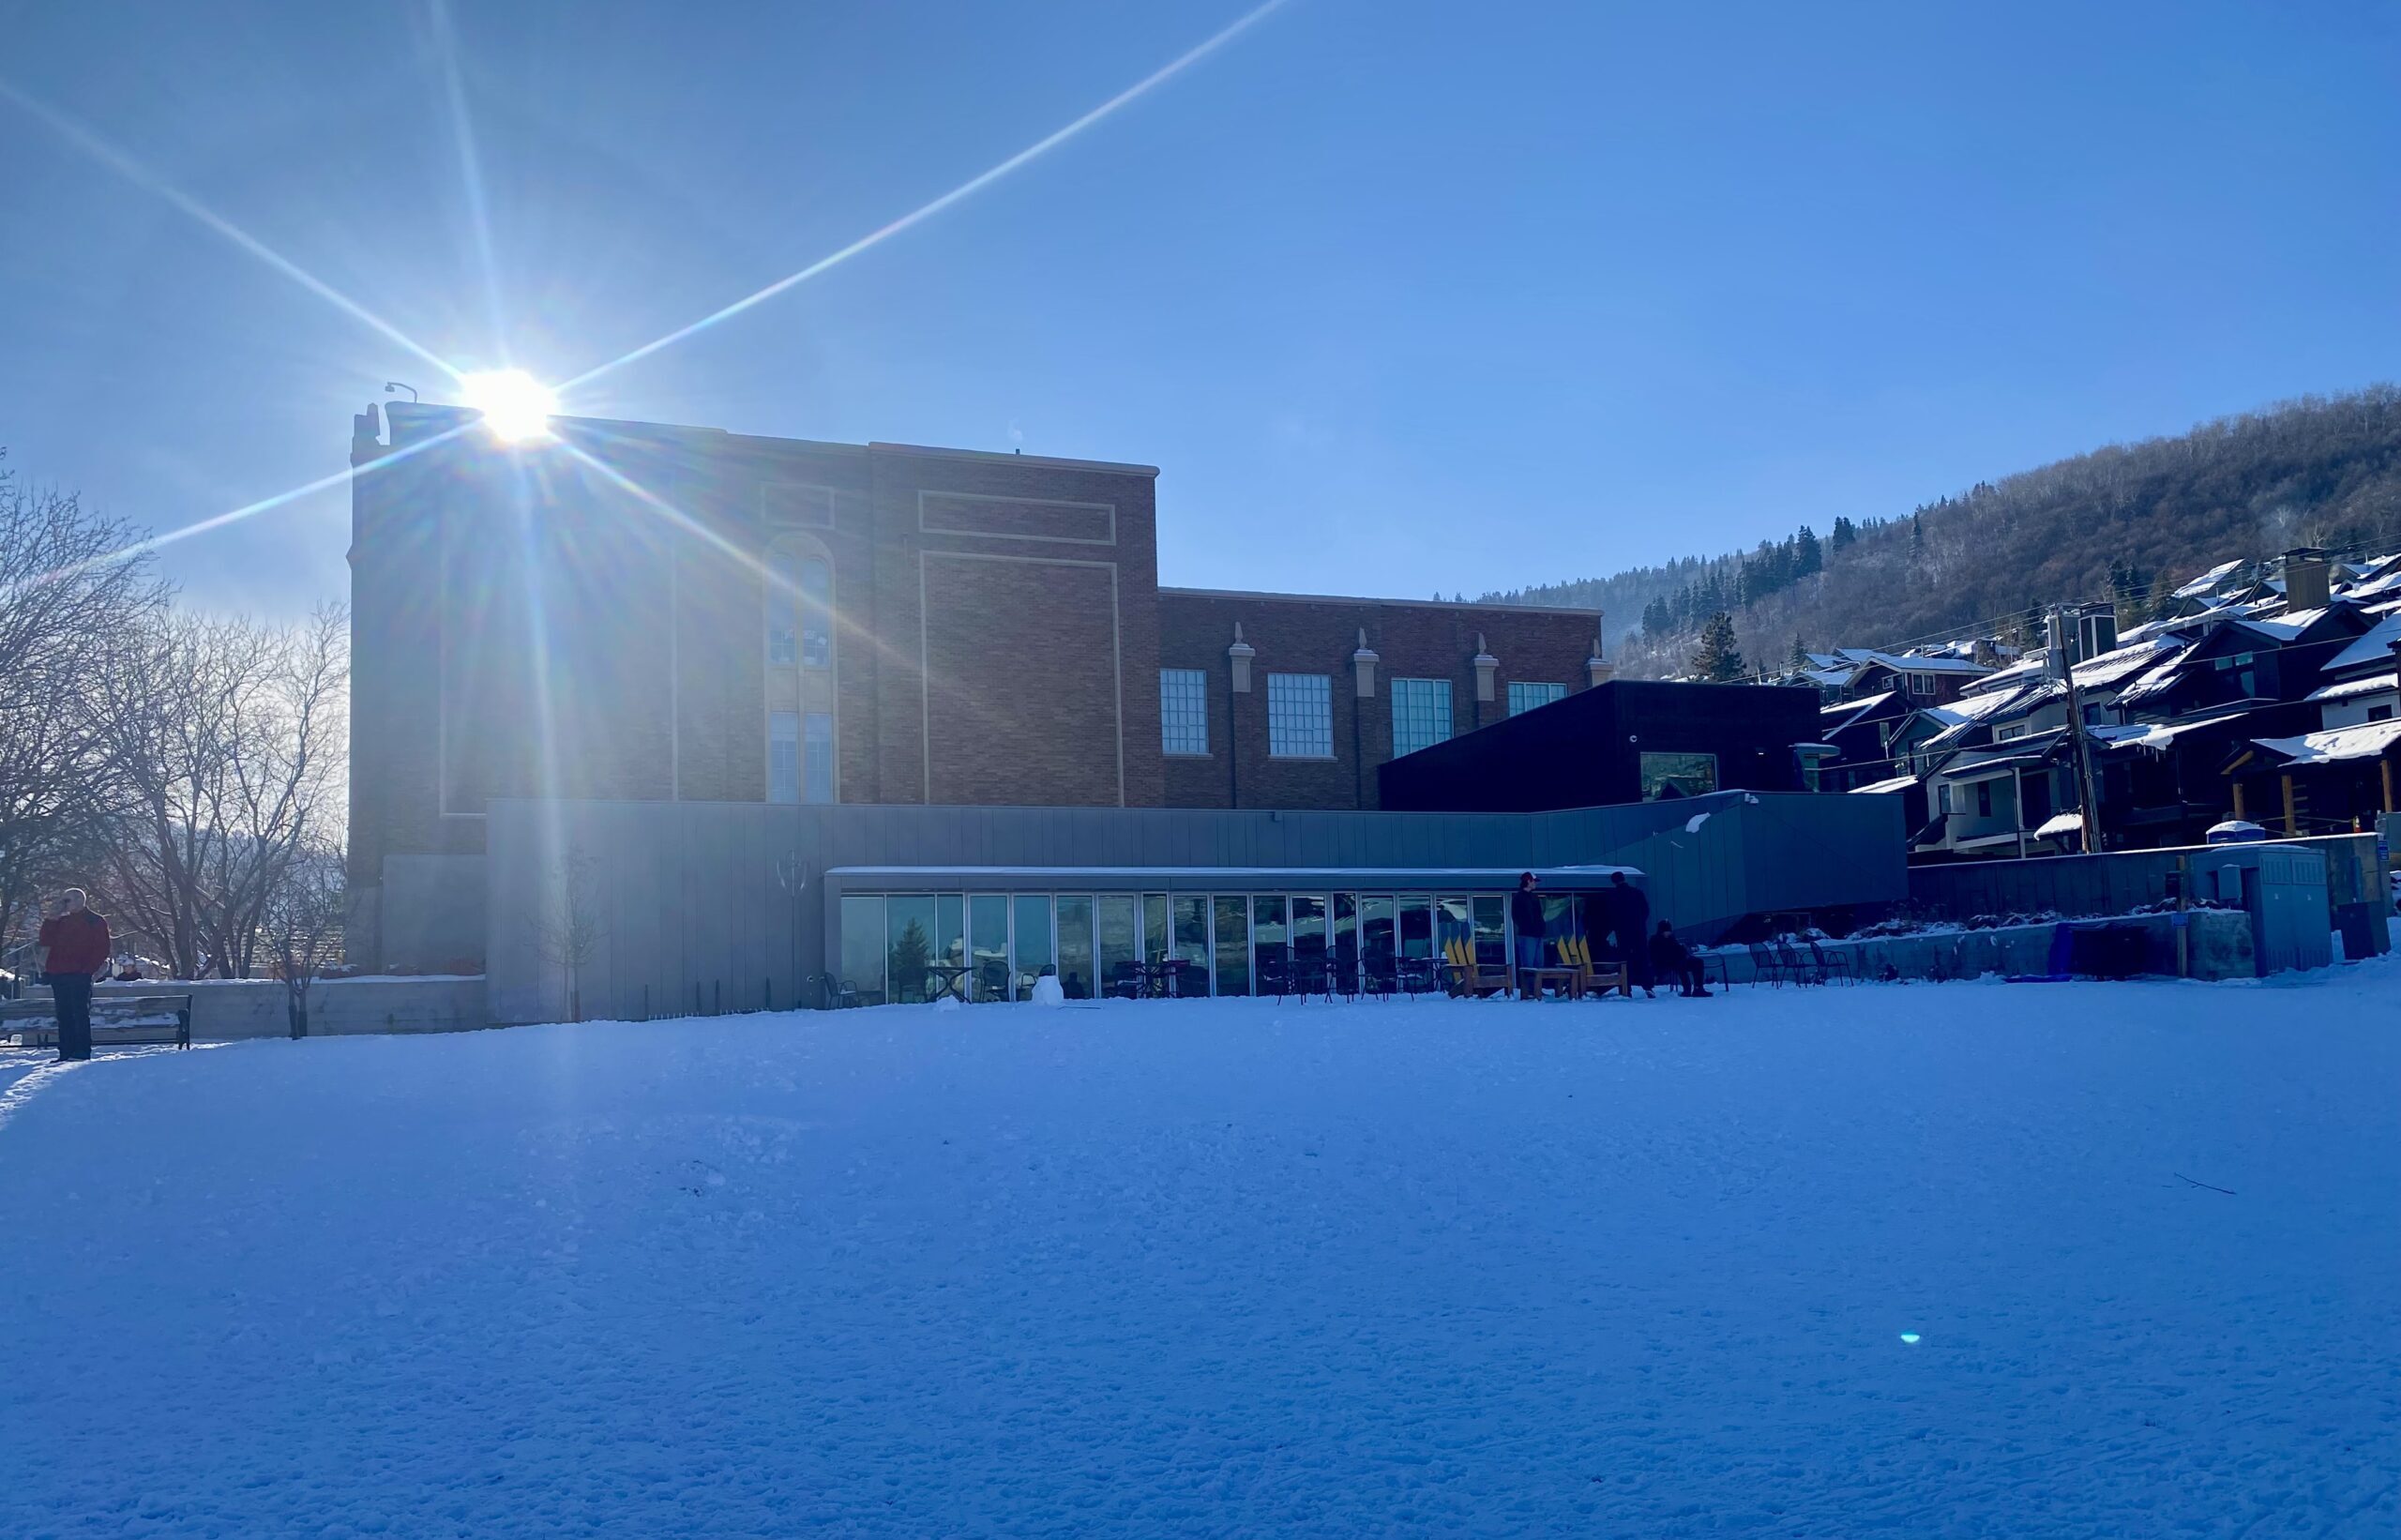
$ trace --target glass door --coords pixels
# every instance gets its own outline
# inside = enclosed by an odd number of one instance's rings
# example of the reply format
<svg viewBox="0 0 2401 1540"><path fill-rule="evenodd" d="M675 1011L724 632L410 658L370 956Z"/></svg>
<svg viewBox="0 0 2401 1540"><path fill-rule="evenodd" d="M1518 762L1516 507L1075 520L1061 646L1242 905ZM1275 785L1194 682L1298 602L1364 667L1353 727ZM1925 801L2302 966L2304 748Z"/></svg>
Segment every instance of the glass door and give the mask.
<svg viewBox="0 0 2401 1540"><path fill-rule="evenodd" d="M1052 899L1049 894L1019 894L1013 899L1012 999L1030 999L1034 981L1054 960L1052 950Z"/></svg>
<svg viewBox="0 0 2401 1540"><path fill-rule="evenodd" d="M1219 895L1213 899L1216 994L1223 996L1247 995L1251 992L1248 913L1248 900L1244 895Z"/></svg>
<svg viewBox="0 0 2401 1540"><path fill-rule="evenodd" d="M1252 900L1253 987L1257 992L1285 992L1291 985L1287 899L1285 895L1256 895Z"/></svg>
<svg viewBox="0 0 2401 1540"><path fill-rule="evenodd" d="M1124 971L1140 959L1140 900L1135 895L1101 895L1095 900L1096 954L1095 992L1104 996L1117 993ZM1161 917L1164 930L1164 905L1162 901Z"/></svg>
<svg viewBox="0 0 2401 1540"><path fill-rule="evenodd" d="M1067 999L1089 999L1096 996L1094 898L1089 896L1060 896L1057 900L1057 962L1063 991Z"/></svg>
<svg viewBox="0 0 2401 1540"><path fill-rule="evenodd" d="M972 998L979 1002L1004 1001L1009 998L1009 959L1010 906L1007 895L976 893L969 898L969 943L974 972Z"/></svg>

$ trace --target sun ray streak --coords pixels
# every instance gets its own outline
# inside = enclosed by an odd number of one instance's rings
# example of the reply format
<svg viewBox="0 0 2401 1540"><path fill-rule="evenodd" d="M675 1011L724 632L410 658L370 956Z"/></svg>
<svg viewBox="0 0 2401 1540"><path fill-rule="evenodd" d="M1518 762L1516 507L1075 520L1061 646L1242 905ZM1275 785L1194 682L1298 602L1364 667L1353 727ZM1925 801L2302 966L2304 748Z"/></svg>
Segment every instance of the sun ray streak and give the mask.
<svg viewBox="0 0 2401 1540"><path fill-rule="evenodd" d="M1289 0L1268 0L1184 54L1062 128L941 196L825 257L688 325L588 370L556 387L562 395L754 308L929 219L1004 177L1155 89L1217 51L1286 5Z"/></svg>
<svg viewBox="0 0 2401 1540"><path fill-rule="evenodd" d="M155 194L257 259L456 380L460 371L444 359L358 303L176 188L90 129L1 79L0 95L90 157L103 163L125 179Z"/></svg>
<svg viewBox="0 0 2401 1540"><path fill-rule="evenodd" d="M476 425L470 421L393 451L361 467L351 467L228 511L132 543L117 550L23 581L20 587L56 581L92 568L136 558L178 542L272 510L398 463L456 437Z"/></svg>
<svg viewBox="0 0 2401 1540"><path fill-rule="evenodd" d="M801 596L799 586L776 573L772 566L757 554L739 546L700 520L569 440L561 439L557 445L675 527L700 540L760 578L763 582L796 598ZM831 619L839 638L846 643L865 645L883 660L912 666L909 659L865 627L853 622L838 609Z"/></svg>
<svg viewBox="0 0 2401 1540"><path fill-rule="evenodd" d="M492 344L498 364L508 365L508 335L487 196L460 67L458 34L445 0L430 0L430 20L441 64L445 98L484 287Z"/></svg>

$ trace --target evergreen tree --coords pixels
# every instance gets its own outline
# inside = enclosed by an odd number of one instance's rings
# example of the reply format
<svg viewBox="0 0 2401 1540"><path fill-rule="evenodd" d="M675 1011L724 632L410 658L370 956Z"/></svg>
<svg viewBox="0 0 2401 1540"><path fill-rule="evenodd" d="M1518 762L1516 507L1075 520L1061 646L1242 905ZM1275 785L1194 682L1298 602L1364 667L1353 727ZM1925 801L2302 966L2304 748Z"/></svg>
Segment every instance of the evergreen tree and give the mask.
<svg viewBox="0 0 2401 1540"><path fill-rule="evenodd" d="M1811 666L1803 640L1797 632L1793 638L1787 666L1789 671L1797 673Z"/></svg>
<svg viewBox="0 0 2401 1540"><path fill-rule="evenodd" d="M1711 615L1701 631L1698 646L1688 661L1689 672L1702 682L1735 682L1744 678L1747 672L1738 646L1730 613L1721 609Z"/></svg>
<svg viewBox="0 0 2401 1540"><path fill-rule="evenodd" d="M1656 641L1669 632L1673 627L1672 614L1669 600L1664 594L1653 597L1643 610L1642 627L1646 640Z"/></svg>
<svg viewBox="0 0 2401 1540"><path fill-rule="evenodd" d="M1912 511L1910 557L1912 564L1922 563L1925 555L1925 541L1921 510Z"/></svg>
<svg viewBox="0 0 2401 1540"><path fill-rule="evenodd" d="M1829 542L1830 550L1838 551L1846 549L1856 541L1858 535L1858 526L1847 517L1838 515L1834 521Z"/></svg>
<svg viewBox="0 0 2401 1540"><path fill-rule="evenodd" d="M1794 553L1793 575L1796 580L1814 575L1823 569L1823 552L1820 540L1810 526L1803 524L1794 537Z"/></svg>

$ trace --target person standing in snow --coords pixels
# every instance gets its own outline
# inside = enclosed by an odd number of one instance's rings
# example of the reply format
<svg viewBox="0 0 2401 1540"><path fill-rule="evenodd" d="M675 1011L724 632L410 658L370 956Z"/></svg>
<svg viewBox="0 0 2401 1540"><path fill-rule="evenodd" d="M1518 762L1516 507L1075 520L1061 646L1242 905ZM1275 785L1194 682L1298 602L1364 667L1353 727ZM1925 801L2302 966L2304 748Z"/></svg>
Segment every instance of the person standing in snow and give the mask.
<svg viewBox="0 0 2401 1540"><path fill-rule="evenodd" d="M38 939L38 968L53 992L59 1062L90 1060L92 1049L90 1007L95 974L108 971L113 952L108 921L88 908L83 889L70 888L64 893L59 913L42 921Z"/></svg>
<svg viewBox="0 0 2401 1540"><path fill-rule="evenodd" d="M1649 931L1649 911L1647 898L1641 890L1628 883L1623 871L1613 871L1605 898L1615 945L1626 967L1629 983L1642 988L1646 998L1655 998L1648 946Z"/></svg>
<svg viewBox="0 0 2401 1540"><path fill-rule="evenodd" d="M1660 920L1649 943L1650 960L1654 976L1676 984L1682 996L1687 998L1708 998L1711 994L1706 989L1701 966L1695 955L1677 939L1669 921Z"/></svg>
<svg viewBox="0 0 2401 1540"><path fill-rule="evenodd" d="M1518 888L1512 897L1511 918L1516 936L1518 987L1520 999L1537 999L1531 974L1544 965L1545 917L1534 873L1528 871L1521 874Z"/></svg>

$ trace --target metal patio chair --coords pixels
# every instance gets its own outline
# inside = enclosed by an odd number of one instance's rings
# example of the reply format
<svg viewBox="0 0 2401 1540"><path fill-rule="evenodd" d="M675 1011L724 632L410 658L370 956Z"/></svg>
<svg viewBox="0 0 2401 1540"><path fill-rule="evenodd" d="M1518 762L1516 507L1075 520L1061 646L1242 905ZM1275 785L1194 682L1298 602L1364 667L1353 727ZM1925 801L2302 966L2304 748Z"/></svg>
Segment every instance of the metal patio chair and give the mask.
<svg viewBox="0 0 2401 1540"><path fill-rule="evenodd" d="M1831 982L1838 977L1844 984L1857 984L1859 976L1852 959L1847 951L1838 948L1830 952L1823 948L1814 937L1807 941L1808 949L1822 982Z"/></svg>

